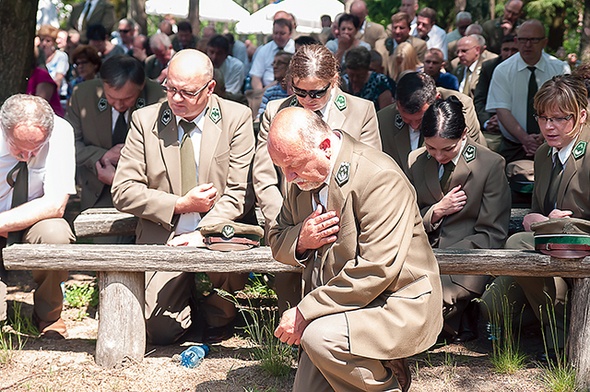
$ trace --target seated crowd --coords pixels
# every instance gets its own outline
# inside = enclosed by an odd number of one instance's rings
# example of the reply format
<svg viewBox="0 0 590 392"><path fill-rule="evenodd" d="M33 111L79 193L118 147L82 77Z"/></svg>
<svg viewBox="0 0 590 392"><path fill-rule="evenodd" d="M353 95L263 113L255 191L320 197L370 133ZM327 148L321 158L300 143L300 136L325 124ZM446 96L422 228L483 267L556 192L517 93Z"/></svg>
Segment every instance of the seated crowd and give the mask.
<svg viewBox="0 0 590 392"><path fill-rule="evenodd" d="M352 267L339 265L338 258L350 251L337 237L353 236L359 251L356 268L367 268L363 256L375 256L369 242L390 237L376 233L374 224L388 225L368 209L382 208L415 233L407 238L391 229L401 244L395 259L405 252L410 240L420 248L490 249L531 247L530 223L567 216L588 219L586 151L587 140L588 67L572 71L568 63L546 53L545 27L537 20L522 20L522 0L507 0L502 17L477 25L468 12L459 12L449 34L437 24L435 9L418 9L417 0L405 0L386 28L369 20L365 1L357 0L332 23L324 15L322 35L308 37L297 34L295 17L281 10L275 14L271 39L258 47L206 26L198 38L187 21L163 20L157 33L147 38L132 19L121 19L113 35L114 17L107 12L92 24L87 12L73 11L67 32L45 24L38 29L37 58L26 92L44 99L17 95L6 101L0 113L2 132L0 169L4 175L0 238L5 243L69 243L75 239L68 229L55 237L49 228L63 225L63 211L69 194L75 194L74 178L81 192L81 208L112 207L139 217L137 236L100 239L106 243L167 244L173 246L203 246L202 226L231 221L256 225L254 206L261 208L267 238L276 254L285 256L294 265L312 259L310 274L280 273L274 278L281 311L294 320L282 320L277 333L281 340L304 345L300 369L318 368L332 388L359 381L324 373L315 355L342 355L316 352L306 345L308 316L320 321L327 303L344 313L353 307L330 282L342 278L341 286L358 290ZM562 322L568 285L566 280L479 276L438 276L427 273L433 300L428 306L438 303L442 324L434 317L424 340L462 342L476 338L479 313L488 318L492 303L482 307L477 300L489 301L490 282L496 294L516 291L540 321L547 318L538 308L552 303ZM146 316L148 340L154 344L172 344L197 331L205 342L215 343L232 336L236 313L234 305L215 293L199 299L192 273L153 272L146 274ZM61 317L61 285L68 273L36 272L34 320L43 336L65 337L68 331ZM405 361L352 345L352 335L349 355L391 360L390 369L377 362L365 365L394 376L402 390L407 390ZM366 206L360 202L380 202L363 191L364 178L386 169L393 183L389 203ZM510 209L517 197L532 211L525 219L525 233L507 239ZM211 286L231 293L245 287L246 274L210 273ZM306 239L310 219L323 227L316 241L288 256L293 233ZM523 193L505 173L515 173L514 166L534 175L534 192ZM317 189L306 219L290 184L294 179L299 192ZM353 200L335 217L334 183ZM395 204L397 195L415 208L418 221L385 204ZM17 202L19 177L29 168L29 195ZM4 269L0 267L0 321L6 317ZM407 256L397 273L402 281L417 268ZM321 386L298 376L296 384L300 390ZM335 269L328 274L316 269L315 258ZM304 163L290 155L292 150L310 158ZM401 287L390 275L384 288ZM420 267L427 271L432 260L429 252ZM318 179L310 189L303 180L305 176ZM23 135L23 127L35 129L34 138ZM344 153L351 154L349 163L334 158ZM357 161L357 154L368 156L373 150L375 158ZM389 189L376 181L373 192ZM315 136L301 136L308 125ZM376 299L357 298L368 306ZM305 152L296 146L311 143ZM565 346L560 338L554 351ZM328 168L336 178L321 171Z"/></svg>

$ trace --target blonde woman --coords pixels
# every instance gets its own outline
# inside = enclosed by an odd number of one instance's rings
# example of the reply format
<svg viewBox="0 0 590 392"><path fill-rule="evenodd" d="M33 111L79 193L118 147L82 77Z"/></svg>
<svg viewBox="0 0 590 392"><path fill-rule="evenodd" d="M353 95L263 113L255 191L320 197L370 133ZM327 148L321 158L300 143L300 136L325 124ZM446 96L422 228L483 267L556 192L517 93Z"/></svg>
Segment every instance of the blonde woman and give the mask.
<svg viewBox="0 0 590 392"><path fill-rule="evenodd" d="M394 59L393 64L393 70L390 70L393 79L397 82L401 74L405 71L422 71L424 66L420 61L417 54L415 50L411 44L407 42L403 42L398 45L394 51L393 55Z"/></svg>

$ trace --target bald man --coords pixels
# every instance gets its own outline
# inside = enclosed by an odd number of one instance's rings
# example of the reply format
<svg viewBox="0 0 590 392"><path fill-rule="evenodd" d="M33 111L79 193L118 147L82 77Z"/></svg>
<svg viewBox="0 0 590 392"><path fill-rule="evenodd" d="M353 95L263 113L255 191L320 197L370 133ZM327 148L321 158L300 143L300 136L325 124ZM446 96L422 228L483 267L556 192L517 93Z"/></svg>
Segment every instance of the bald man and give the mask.
<svg viewBox="0 0 590 392"><path fill-rule="evenodd" d="M422 224L414 190L401 169L385 154L356 140L342 131L334 130L313 112L306 109L293 107L281 110L274 119L268 135L268 152L274 164L280 167L289 183L283 207L269 234L269 242L276 261L303 268L304 296L297 306L285 311L274 334L286 344L301 344L302 350L293 391L408 391L410 384L410 372L404 359L425 350L433 344L441 327L441 290L437 265Z"/></svg>
<svg viewBox="0 0 590 392"><path fill-rule="evenodd" d="M164 88L167 94L167 101L133 112L130 131L117 168L112 189L114 206L139 218L136 235L138 244L158 244L199 246L203 243L199 227L227 220L241 220L254 204L249 171L254 151L254 137L250 110L245 106L222 99L214 94L213 66L207 55L192 49L184 49L172 58ZM206 325L204 340L213 344L231 336L236 312L233 304L213 293L197 304L195 297L194 273L153 272L146 274L146 327L149 340L155 344L169 344L179 340L195 322L194 310L197 305L201 308ZM213 286L231 292L242 288L246 280L246 276L215 273L208 274Z"/></svg>
<svg viewBox="0 0 590 392"><path fill-rule="evenodd" d="M475 34L460 38L457 44L457 53L459 60L459 64L454 72L459 82L459 91L473 99L479 78L483 61L484 61L480 54L482 49Z"/></svg>
<svg viewBox="0 0 590 392"><path fill-rule="evenodd" d="M354 0L350 8L350 13L358 17L361 24L357 34L356 38L368 43L373 49L377 40L388 38L383 26L379 24L371 22L366 19L368 15L368 10L365 1L361 0Z"/></svg>

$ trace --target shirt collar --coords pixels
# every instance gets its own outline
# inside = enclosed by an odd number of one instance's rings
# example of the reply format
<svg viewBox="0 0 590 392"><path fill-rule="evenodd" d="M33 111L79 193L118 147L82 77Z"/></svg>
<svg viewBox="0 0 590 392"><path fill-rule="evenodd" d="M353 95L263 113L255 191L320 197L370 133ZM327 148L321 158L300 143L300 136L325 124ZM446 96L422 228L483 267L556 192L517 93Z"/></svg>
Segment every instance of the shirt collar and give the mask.
<svg viewBox="0 0 590 392"><path fill-rule="evenodd" d="M552 155L553 157L556 153L557 154L563 166L565 166L565 164L573 149L578 139L578 137L576 137L567 145L559 150L557 148L553 147L552 148Z"/></svg>

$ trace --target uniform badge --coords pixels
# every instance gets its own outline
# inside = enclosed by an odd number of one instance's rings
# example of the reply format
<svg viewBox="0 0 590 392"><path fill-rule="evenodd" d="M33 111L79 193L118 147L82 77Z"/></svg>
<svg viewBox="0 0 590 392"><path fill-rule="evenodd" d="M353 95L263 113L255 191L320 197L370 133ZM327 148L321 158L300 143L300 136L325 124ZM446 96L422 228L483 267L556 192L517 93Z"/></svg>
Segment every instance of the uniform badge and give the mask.
<svg viewBox="0 0 590 392"><path fill-rule="evenodd" d="M104 98L100 98L98 102L98 110L101 112L105 111L107 109L108 105L107 99L103 97Z"/></svg>
<svg viewBox="0 0 590 392"><path fill-rule="evenodd" d="M587 141L579 141L574 148L572 152L573 157L577 160L578 159L585 155L587 145Z"/></svg>
<svg viewBox="0 0 590 392"><path fill-rule="evenodd" d="M213 107L209 116L211 120L215 123L218 123L221 119L222 117L220 111L218 107Z"/></svg>
<svg viewBox="0 0 590 392"><path fill-rule="evenodd" d="M141 108L145 107L146 103L145 99L143 97L139 97L136 103L136 108Z"/></svg>
<svg viewBox="0 0 590 392"><path fill-rule="evenodd" d="M170 109L165 109L167 110L164 110L161 117L161 121L164 126L167 126L170 122L172 118L172 113Z"/></svg>
<svg viewBox="0 0 590 392"><path fill-rule="evenodd" d="M396 114L394 122L396 127L399 129L400 129L403 127L405 123L402 118L400 114Z"/></svg>
<svg viewBox="0 0 590 392"><path fill-rule="evenodd" d="M221 233L223 237L229 239L233 237L235 233L233 226L229 225L225 225L222 229Z"/></svg>
<svg viewBox="0 0 590 392"><path fill-rule="evenodd" d="M472 161L476 158L476 147L472 145L467 145L463 153L463 156L466 162L468 163Z"/></svg>
<svg viewBox="0 0 590 392"><path fill-rule="evenodd" d="M298 106L298 101L295 95L291 100L289 104L290 107L293 107Z"/></svg>
<svg viewBox="0 0 590 392"><path fill-rule="evenodd" d="M348 182L349 178L350 163L348 162L342 162L336 174L335 179L338 185L342 186Z"/></svg>
<svg viewBox="0 0 590 392"><path fill-rule="evenodd" d="M335 106L341 111L347 108L346 98L343 95L339 94L335 100Z"/></svg>

